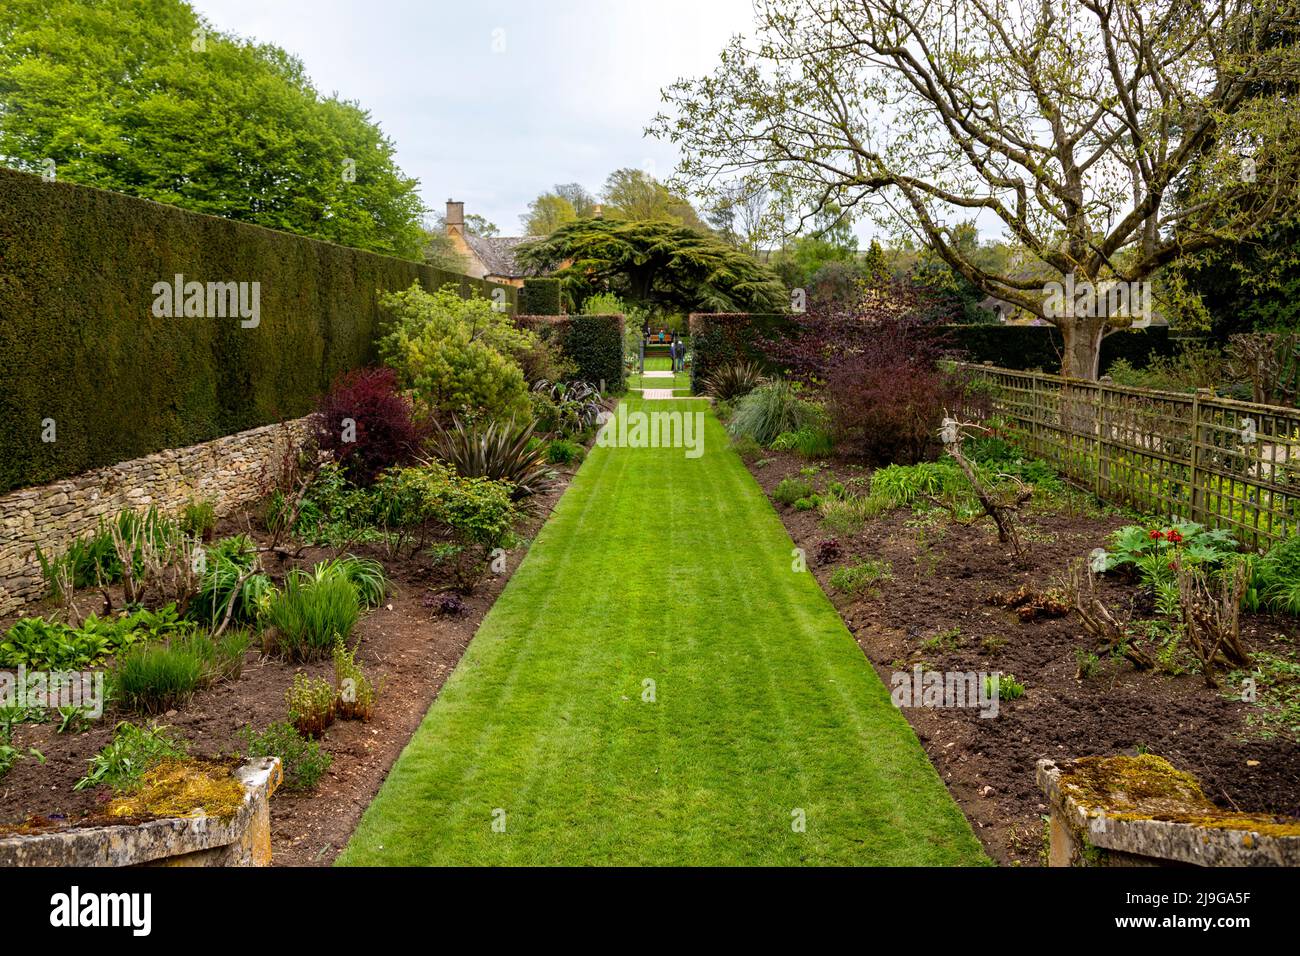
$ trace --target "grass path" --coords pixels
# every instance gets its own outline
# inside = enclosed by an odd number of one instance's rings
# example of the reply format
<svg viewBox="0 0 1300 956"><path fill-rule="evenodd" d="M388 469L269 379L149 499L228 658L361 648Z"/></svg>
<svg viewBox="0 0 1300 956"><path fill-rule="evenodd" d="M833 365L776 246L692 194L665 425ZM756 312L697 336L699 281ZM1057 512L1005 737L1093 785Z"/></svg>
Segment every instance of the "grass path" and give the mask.
<svg viewBox="0 0 1300 956"><path fill-rule="evenodd" d="M715 418L707 413L705 454L689 460L681 449L597 448L588 458L394 768L338 862L351 865L566 864L680 865L747 864L947 865L985 863L983 851L904 720L811 574L792 571L792 542ZM702 412L702 402L628 400L630 410Z"/></svg>

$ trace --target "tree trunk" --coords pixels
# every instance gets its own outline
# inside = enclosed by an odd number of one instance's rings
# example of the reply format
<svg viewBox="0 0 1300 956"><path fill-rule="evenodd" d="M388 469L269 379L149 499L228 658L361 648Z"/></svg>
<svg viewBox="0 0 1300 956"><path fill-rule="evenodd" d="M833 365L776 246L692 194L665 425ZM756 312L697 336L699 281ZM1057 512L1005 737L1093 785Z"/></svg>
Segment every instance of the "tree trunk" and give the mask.
<svg viewBox="0 0 1300 956"><path fill-rule="evenodd" d="M1099 377L1100 348L1106 325L1106 317L1073 317L1064 319L1059 327L1062 334L1064 343L1061 373L1063 377L1094 381Z"/></svg>

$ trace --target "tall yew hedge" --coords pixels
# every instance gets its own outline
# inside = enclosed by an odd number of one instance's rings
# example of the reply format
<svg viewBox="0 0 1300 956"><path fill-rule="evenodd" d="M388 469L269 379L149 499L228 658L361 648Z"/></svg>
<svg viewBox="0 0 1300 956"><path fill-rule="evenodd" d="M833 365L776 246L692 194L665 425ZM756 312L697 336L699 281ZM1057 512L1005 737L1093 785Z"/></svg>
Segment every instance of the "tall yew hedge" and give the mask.
<svg viewBox="0 0 1300 956"><path fill-rule="evenodd" d="M171 447L185 446L305 413L338 372L375 362L379 291L406 288L417 278L430 290L450 281L460 284L461 295L490 294L490 284L422 265L91 188L55 183L0 167L0 491L41 483ZM153 284L171 282L177 273L190 282L260 282L260 325L243 329L238 318L155 318ZM53 420L55 441L47 442L47 420ZM513 304L515 290L506 287L507 300Z"/></svg>
<svg viewBox="0 0 1300 956"><path fill-rule="evenodd" d="M597 315L574 314L570 315L517 315L517 322L523 327L533 331L543 338L556 337L562 351L576 363L578 370L575 376L596 386L604 382L607 390L615 393L624 391L626 378L623 356L625 317L620 314Z"/></svg>

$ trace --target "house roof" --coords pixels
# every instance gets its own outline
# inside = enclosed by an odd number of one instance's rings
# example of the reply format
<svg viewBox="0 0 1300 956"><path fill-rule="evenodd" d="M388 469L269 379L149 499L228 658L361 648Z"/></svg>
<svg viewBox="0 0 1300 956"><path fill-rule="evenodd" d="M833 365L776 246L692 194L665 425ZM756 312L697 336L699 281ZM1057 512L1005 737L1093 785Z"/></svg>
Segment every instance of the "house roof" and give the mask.
<svg viewBox="0 0 1300 956"><path fill-rule="evenodd" d="M466 234L464 239L490 275L512 278L520 278L539 274L535 268L521 266L515 259L515 249L520 244L538 237L485 237Z"/></svg>

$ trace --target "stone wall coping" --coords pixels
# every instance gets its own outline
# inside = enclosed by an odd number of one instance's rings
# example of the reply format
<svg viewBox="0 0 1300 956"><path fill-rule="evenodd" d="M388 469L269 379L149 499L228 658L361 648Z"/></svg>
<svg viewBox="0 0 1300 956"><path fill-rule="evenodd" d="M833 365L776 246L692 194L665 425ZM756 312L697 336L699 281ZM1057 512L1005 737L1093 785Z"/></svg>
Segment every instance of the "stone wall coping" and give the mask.
<svg viewBox="0 0 1300 956"><path fill-rule="evenodd" d="M1300 835L1282 836L1262 833L1245 823L1240 828L1202 826L1196 824L1155 819L1132 819L1110 815L1105 807L1084 805L1061 787L1062 769L1052 759L1039 759L1035 779L1048 797L1053 813L1061 813L1067 826L1081 834L1095 847L1136 857L1206 866L1300 866Z"/></svg>
<svg viewBox="0 0 1300 956"><path fill-rule="evenodd" d="M92 825L28 834L18 834L0 838L0 866L53 866L106 867L148 864L241 843L265 809L268 800L282 780L282 769L278 757L266 757L243 764L234 774L244 787L243 804L229 820L204 816L163 818L134 825Z"/></svg>

